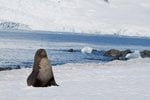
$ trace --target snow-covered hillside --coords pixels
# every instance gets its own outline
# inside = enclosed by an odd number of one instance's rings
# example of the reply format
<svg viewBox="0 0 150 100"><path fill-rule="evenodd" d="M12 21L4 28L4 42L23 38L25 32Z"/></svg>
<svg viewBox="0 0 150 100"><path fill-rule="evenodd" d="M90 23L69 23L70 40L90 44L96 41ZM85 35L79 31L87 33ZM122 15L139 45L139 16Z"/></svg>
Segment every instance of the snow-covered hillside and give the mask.
<svg viewBox="0 0 150 100"><path fill-rule="evenodd" d="M42 30L57 31L78 32L86 33L105 34L118 34L122 35L139 36L146 36L150 37L150 20L149 22L150 14L150 0L109 0L109 3L104 2L104 0L0 0L0 20L3 21L10 21L18 23L22 23L28 25L34 30Z"/></svg>
<svg viewBox="0 0 150 100"><path fill-rule="evenodd" d="M30 27L27 25L19 23L11 22L0 22L0 30L30 30Z"/></svg>

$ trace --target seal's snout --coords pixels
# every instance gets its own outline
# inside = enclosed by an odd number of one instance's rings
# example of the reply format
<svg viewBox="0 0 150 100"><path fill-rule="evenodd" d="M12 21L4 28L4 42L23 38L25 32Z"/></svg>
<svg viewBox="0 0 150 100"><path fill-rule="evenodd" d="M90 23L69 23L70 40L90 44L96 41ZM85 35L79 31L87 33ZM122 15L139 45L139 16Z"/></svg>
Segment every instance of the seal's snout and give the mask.
<svg viewBox="0 0 150 100"><path fill-rule="evenodd" d="M37 50L38 56L42 58L47 57L47 53L46 53L45 49L39 49L38 52Z"/></svg>
<svg viewBox="0 0 150 100"><path fill-rule="evenodd" d="M42 57L46 57L47 55L44 49L42 52L41 50L40 56Z"/></svg>

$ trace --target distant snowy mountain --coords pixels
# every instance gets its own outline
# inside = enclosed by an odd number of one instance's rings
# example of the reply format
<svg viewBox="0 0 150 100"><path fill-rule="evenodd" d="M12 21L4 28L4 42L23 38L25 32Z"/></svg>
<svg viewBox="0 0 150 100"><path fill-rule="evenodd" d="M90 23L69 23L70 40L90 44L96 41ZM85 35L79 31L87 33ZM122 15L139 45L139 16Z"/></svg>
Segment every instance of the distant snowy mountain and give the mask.
<svg viewBox="0 0 150 100"><path fill-rule="evenodd" d="M27 25L19 23L9 22L0 22L0 30L30 30L30 27Z"/></svg>
<svg viewBox="0 0 150 100"><path fill-rule="evenodd" d="M54 31L73 32L77 32L95 34L112 34L119 35L140 36L146 36L150 37L150 20L149 22L150 14L150 0L0 0L0 20L8 22L12 22L21 23L27 25L33 29L34 30L45 30Z"/></svg>

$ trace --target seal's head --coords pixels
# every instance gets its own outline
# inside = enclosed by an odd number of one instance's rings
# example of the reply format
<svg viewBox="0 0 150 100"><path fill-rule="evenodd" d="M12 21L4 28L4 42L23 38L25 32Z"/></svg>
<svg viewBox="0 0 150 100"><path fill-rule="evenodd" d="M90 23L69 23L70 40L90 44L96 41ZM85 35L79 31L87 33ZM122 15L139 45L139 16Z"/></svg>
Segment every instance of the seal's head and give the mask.
<svg viewBox="0 0 150 100"><path fill-rule="evenodd" d="M44 58L47 57L47 53L46 53L45 49L38 49L35 54L35 58L36 57Z"/></svg>
<svg viewBox="0 0 150 100"><path fill-rule="evenodd" d="M42 58L48 58L47 55L46 50L44 49L38 49L35 54L34 59L34 66L38 66Z"/></svg>

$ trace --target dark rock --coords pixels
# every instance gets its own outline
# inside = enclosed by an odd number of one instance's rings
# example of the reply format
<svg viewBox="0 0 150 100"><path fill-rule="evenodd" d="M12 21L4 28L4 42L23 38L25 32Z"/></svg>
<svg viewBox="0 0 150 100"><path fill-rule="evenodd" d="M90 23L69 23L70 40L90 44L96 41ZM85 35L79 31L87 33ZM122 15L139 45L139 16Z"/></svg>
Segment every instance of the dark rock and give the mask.
<svg viewBox="0 0 150 100"><path fill-rule="evenodd" d="M0 71L8 70L12 70L13 69L9 67L3 68L0 67Z"/></svg>
<svg viewBox="0 0 150 100"><path fill-rule="evenodd" d="M140 53L142 58L149 57L150 57L150 50L145 50L141 52Z"/></svg>
<svg viewBox="0 0 150 100"><path fill-rule="evenodd" d="M68 52L74 52L74 50L73 49L69 49Z"/></svg>
<svg viewBox="0 0 150 100"><path fill-rule="evenodd" d="M127 53L128 54L133 52L129 49L125 49L127 50L121 51L121 57L120 55L119 60L128 60L126 57Z"/></svg>
<svg viewBox="0 0 150 100"><path fill-rule="evenodd" d="M20 65L17 65L15 68L7 67L4 68L0 67L0 71L10 70L15 69L21 69Z"/></svg>
<svg viewBox="0 0 150 100"><path fill-rule="evenodd" d="M119 57L123 56L122 55L121 51L115 49L111 49L107 51L104 53L104 56L107 56L112 57L113 60L119 60Z"/></svg>
<svg viewBox="0 0 150 100"><path fill-rule="evenodd" d="M99 51L94 49L92 50L92 54L96 54L95 55L99 54Z"/></svg>
<svg viewBox="0 0 150 100"><path fill-rule="evenodd" d="M20 65L16 65L18 66L14 69L21 69Z"/></svg>
<svg viewBox="0 0 150 100"><path fill-rule="evenodd" d="M124 57L129 53L131 53L133 52L129 49L123 50L125 51L120 51L115 49L111 49L107 51L104 53L104 56L107 56L112 57L113 60L128 60Z"/></svg>
<svg viewBox="0 0 150 100"><path fill-rule="evenodd" d="M78 50L70 49L68 50L66 51L68 52L81 52Z"/></svg>
<svg viewBox="0 0 150 100"><path fill-rule="evenodd" d="M127 50L121 51L122 56L125 57L128 53L132 53L133 52L129 49L125 49Z"/></svg>
<svg viewBox="0 0 150 100"><path fill-rule="evenodd" d="M108 3L109 3L109 0L103 0Z"/></svg>

